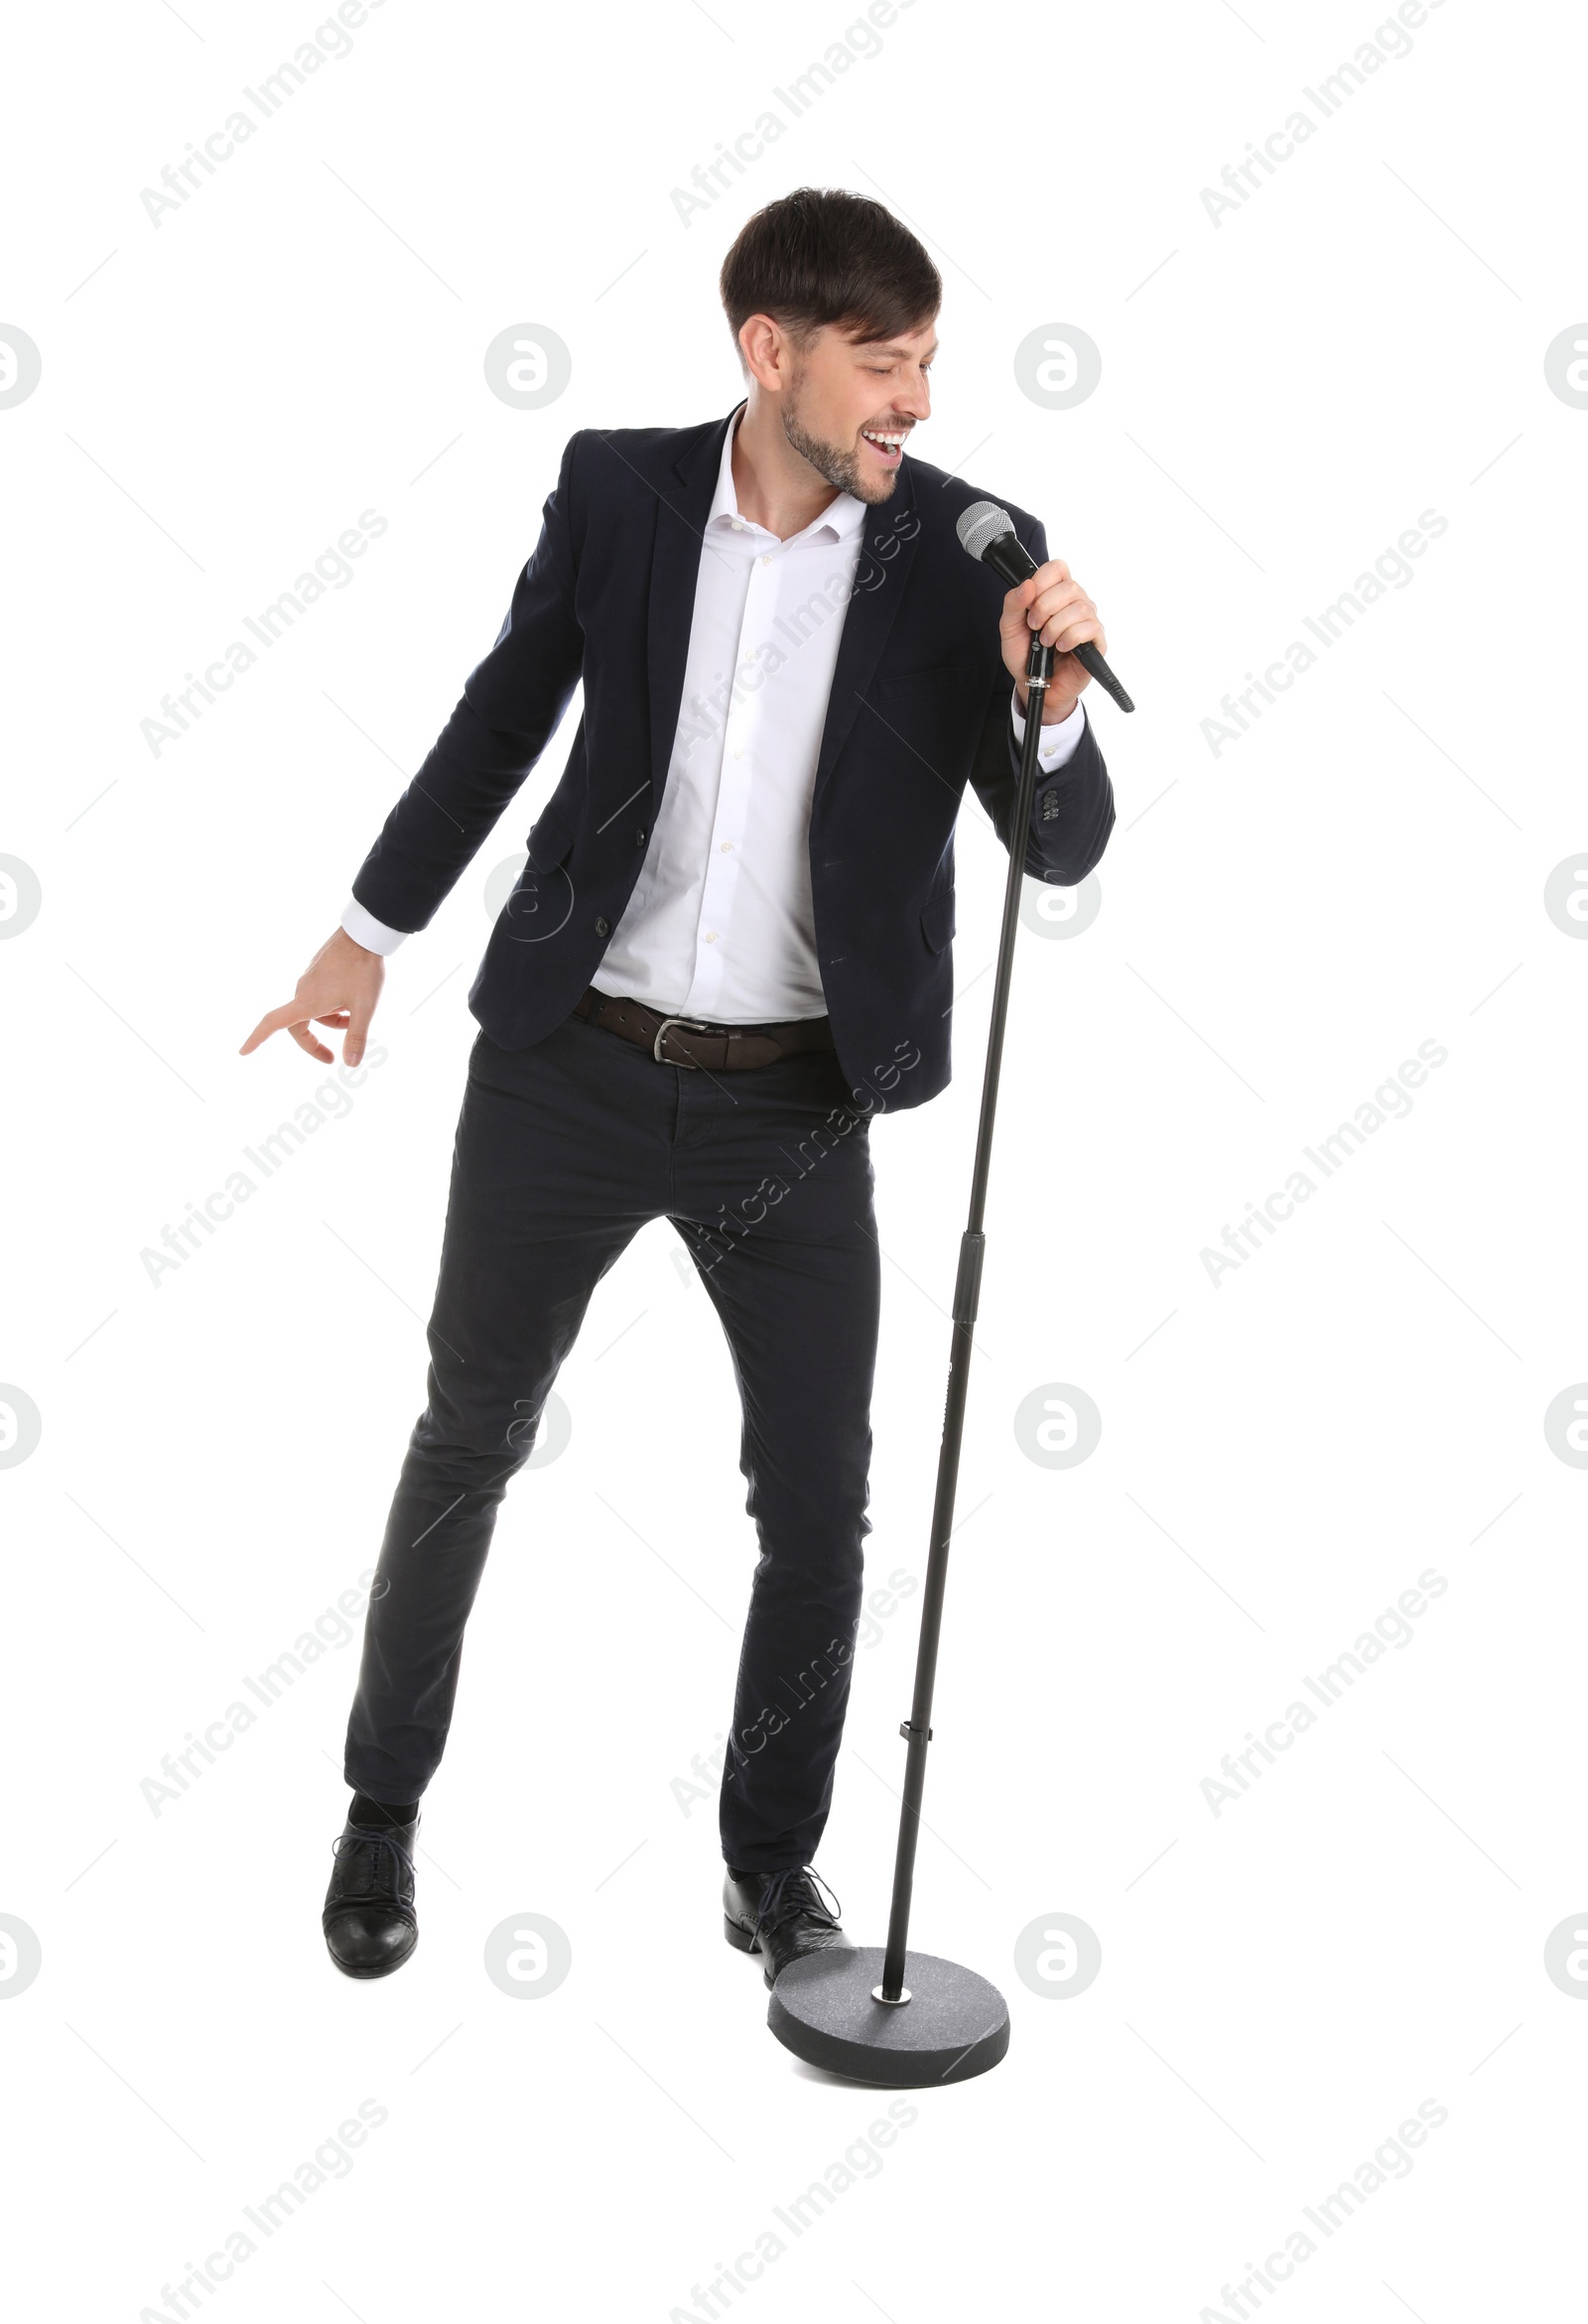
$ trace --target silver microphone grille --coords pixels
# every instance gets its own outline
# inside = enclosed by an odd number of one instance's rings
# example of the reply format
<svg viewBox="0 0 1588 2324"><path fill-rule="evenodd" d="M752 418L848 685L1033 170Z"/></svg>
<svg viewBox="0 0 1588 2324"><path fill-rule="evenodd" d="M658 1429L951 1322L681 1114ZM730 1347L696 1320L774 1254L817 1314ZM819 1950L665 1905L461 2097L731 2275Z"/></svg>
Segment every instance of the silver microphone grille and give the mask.
<svg viewBox="0 0 1588 2324"><path fill-rule="evenodd" d="M1006 510L990 501L983 500L966 507L957 521L957 534L963 548L974 558L980 561L992 543L1014 531L1012 520Z"/></svg>

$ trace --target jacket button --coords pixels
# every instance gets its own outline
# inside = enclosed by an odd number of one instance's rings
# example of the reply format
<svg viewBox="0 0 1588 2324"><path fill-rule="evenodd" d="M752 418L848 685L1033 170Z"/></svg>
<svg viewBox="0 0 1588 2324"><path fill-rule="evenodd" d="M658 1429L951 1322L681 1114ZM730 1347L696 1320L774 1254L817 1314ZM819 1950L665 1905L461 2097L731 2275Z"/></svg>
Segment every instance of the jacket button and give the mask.
<svg viewBox="0 0 1588 2324"><path fill-rule="evenodd" d="M597 918L595 923L596 934L603 938L609 934L610 930L608 921L604 918Z"/></svg>
<svg viewBox="0 0 1588 2324"><path fill-rule="evenodd" d="M647 839L647 831L642 827L636 829L634 836L636 845L643 846Z"/></svg>

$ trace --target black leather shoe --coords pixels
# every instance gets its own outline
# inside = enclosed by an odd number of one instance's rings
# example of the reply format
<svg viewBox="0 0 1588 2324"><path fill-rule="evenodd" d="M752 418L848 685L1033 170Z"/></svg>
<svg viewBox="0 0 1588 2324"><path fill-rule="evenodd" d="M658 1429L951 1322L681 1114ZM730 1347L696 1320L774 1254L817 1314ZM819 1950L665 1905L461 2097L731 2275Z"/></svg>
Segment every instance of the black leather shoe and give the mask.
<svg viewBox="0 0 1588 2324"><path fill-rule="evenodd" d="M830 1909L823 1900L817 1875L809 1866L770 1872L726 1871L724 1889L725 1936L734 1948L763 1956L763 1978L769 1988L789 1962L818 1951L855 1948L838 1923L839 1902L835 1895Z"/></svg>
<svg viewBox="0 0 1588 2324"><path fill-rule="evenodd" d="M349 1977L368 1979L387 1975L402 1965L416 1948L418 1939L413 1853L419 1818L410 1823L393 1825L383 1830L349 1823L333 1844L335 1862L322 1914L327 1947L334 1964Z"/></svg>

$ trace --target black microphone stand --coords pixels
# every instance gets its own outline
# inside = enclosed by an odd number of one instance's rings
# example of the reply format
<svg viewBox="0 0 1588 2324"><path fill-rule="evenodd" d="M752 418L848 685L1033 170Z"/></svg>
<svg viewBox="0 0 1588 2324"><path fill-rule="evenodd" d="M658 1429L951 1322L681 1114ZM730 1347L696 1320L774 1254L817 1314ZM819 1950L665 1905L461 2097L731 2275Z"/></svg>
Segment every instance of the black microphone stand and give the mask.
<svg viewBox="0 0 1588 2324"><path fill-rule="evenodd" d="M953 1309L953 1340L910 1721L900 1728L908 1746L887 1945L881 1983L881 1999L895 2003L901 1996L921 1799L924 1791L933 1693L970 1374L970 1361L986 1244L984 1220L1027 839L1037 777L1041 713L1055 653L1033 634L1027 664L1028 697L995 972L967 1227L961 1240Z"/></svg>
<svg viewBox="0 0 1588 2324"><path fill-rule="evenodd" d="M900 1726L907 1752L886 1949L826 1950L793 1962L774 1985L767 2022L780 2041L808 2062L856 2079L896 2087L916 2087L970 2078L996 2064L1007 2051L1008 2011L999 1992L974 1971L906 1949L940 1634L976 1320L986 1244L984 1218L1026 848L1037 779L1042 708L1055 654L1033 634L1028 655L1025 725L1009 839L1009 862L1002 912L967 1227L962 1235L953 1307L953 1339L910 1719Z"/></svg>

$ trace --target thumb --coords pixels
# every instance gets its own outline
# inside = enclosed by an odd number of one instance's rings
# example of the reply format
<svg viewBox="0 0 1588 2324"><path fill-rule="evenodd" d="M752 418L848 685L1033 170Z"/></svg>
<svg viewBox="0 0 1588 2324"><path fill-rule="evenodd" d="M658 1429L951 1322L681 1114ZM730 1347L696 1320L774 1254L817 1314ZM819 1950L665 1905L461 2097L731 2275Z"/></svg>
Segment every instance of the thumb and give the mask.
<svg viewBox="0 0 1588 2324"><path fill-rule="evenodd" d="M1018 635L1027 628L1026 609L1034 592L1033 578L1028 577L1026 581L1017 583L1005 594L1000 620L1000 628L1006 636Z"/></svg>

